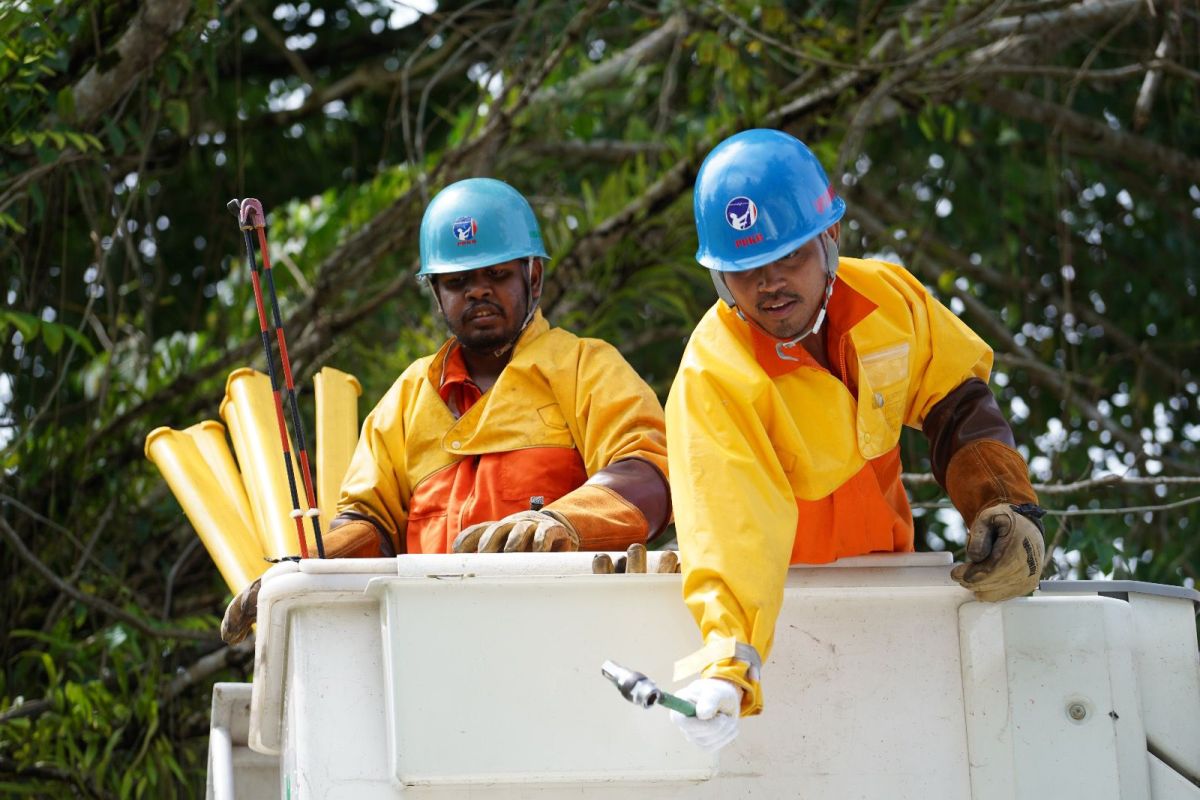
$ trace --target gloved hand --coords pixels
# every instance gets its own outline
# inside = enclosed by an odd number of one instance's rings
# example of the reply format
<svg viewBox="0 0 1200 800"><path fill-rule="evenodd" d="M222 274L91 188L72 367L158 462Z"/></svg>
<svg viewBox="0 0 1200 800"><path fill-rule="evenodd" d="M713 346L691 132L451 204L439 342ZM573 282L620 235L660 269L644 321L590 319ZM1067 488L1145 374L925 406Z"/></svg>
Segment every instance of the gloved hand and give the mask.
<svg viewBox="0 0 1200 800"><path fill-rule="evenodd" d="M979 513L968 534L966 554L967 562L954 567L950 576L962 586L974 592L977 600L996 602L1028 594L1038 587L1044 559L1043 527L1039 519L1045 511L1032 504L1018 506L1002 503L988 507Z"/></svg>
<svg viewBox="0 0 1200 800"><path fill-rule="evenodd" d="M696 717L687 717L674 711L670 712L671 719L681 730L688 741L709 752L715 752L737 737L742 695L742 689L731 682L720 678L702 678L694 681L682 690L676 693L677 697L690 701L696 706Z"/></svg>
<svg viewBox="0 0 1200 800"><path fill-rule="evenodd" d="M236 644L246 638L256 620L257 612L257 603L261 583L261 579L256 579L235 596L229 605L223 618L220 631L221 637L228 644Z"/></svg>
<svg viewBox="0 0 1200 800"><path fill-rule="evenodd" d="M470 552L532 552L575 551L579 549L580 539L573 526L562 515L544 511L522 511L505 517L499 521L479 523L463 529L454 540L453 551L457 553Z"/></svg>

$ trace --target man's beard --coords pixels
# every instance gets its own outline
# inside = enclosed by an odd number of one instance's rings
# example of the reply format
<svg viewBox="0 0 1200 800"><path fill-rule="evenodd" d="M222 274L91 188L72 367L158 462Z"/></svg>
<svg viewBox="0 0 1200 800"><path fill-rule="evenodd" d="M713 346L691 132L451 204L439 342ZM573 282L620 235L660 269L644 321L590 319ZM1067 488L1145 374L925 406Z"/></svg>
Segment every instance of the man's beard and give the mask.
<svg viewBox="0 0 1200 800"><path fill-rule="evenodd" d="M492 355L513 342L520 332L515 321L509 319L502 308L492 303L478 303L467 309L458 322L452 323L447 320L448 325L461 346L466 350L484 355ZM464 322L481 307L488 307L496 311L506 323L502 329L493 331L467 331ZM524 318L524 311L520 316Z"/></svg>

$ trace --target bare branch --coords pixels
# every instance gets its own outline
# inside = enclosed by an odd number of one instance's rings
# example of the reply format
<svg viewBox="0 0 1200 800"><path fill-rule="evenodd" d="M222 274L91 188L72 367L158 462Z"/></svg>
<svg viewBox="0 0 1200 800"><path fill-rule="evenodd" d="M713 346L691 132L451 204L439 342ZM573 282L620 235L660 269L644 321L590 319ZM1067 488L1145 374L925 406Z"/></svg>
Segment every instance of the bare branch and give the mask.
<svg viewBox="0 0 1200 800"><path fill-rule="evenodd" d="M271 22L255 9L252 4L246 4L243 10L252 23L277 50L292 68L298 77L311 87L315 89L319 84L315 76L296 52L288 47L284 38Z"/></svg>
<svg viewBox="0 0 1200 800"><path fill-rule="evenodd" d="M103 59L92 67L74 86L73 92L76 124L87 125L94 121L124 95L142 74L152 67L166 47L170 38L182 28L192 4L189 0L146 0L115 47L116 64L105 64Z"/></svg>
<svg viewBox="0 0 1200 800"><path fill-rule="evenodd" d="M1031 485L1040 494L1070 494L1094 489L1121 486L1153 487L1160 486L1189 486L1200 485L1200 477L1186 476L1129 476L1113 474L1095 478L1068 483L1036 483ZM937 485L936 477L928 473L904 473L901 477L904 484L911 487Z"/></svg>
<svg viewBox="0 0 1200 800"><path fill-rule="evenodd" d="M995 35L1035 31L1040 35L1051 35L1066 31L1108 23L1120 18L1132 8L1146 5L1145 0L1083 0L1083 2L1073 2L1060 9L999 18L987 24L984 29L987 33Z"/></svg>
<svg viewBox="0 0 1200 800"><path fill-rule="evenodd" d="M123 610L103 598L83 592L57 575L28 549L20 537L4 518L0 516L0 534L19 557L59 591L86 605L99 611L104 614L127 624L146 635L155 638L169 638L207 642L217 641L217 637L213 633L175 628L157 628L150 625L144 620Z"/></svg>
<svg viewBox="0 0 1200 800"><path fill-rule="evenodd" d="M600 87L613 84L642 64L664 52L681 36L687 33L687 18L680 12L669 17L665 23L615 56L565 82L538 90L530 100L534 104L560 102Z"/></svg>
<svg viewBox="0 0 1200 800"><path fill-rule="evenodd" d="M1159 68L1152 68L1146 73L1136 101L1132 118L1132 127L1134 131L1141 131L1148 123L1154 100L1163 77L1163 70ZM1173 11L1169 14L1161 40L1155 51L1155 60L1162 61L1169 59L1172 55L1173 45L1172 24L1175 19L1175 15Z"/></svg>
<svg viewBox="0 0 1200 800"><path fill-rule="evenodd" d="M667 146L661 142L649 142L595 139L589 140L544 141L536 139L521 149L536 156L562 157L585 160L605 160L620 161L644 155L658 155L666 152Z"/></svg>
<svg viewBox="0 0 1200 800"><path fill-rule="evenodd" d="M1118 162L1137 161L1147 169L1194 182L1200 182L1200 160L1156 142L1113 128L1108 124L1027 93L993 86L982 93L981 102L1011 117L1033 121L1050 128L1059 127L1064 134L1076 137L1097 146L1101 152Z"/></svg>
<svg viewBox="0 0 1200 800"><path fill-rule="evenodd" d="M168 684L163 693L165 698L172 699L191 687L206 680L214 674L228 667L243 664L253 656L256 638L252 635L236 645L226 646L206 655L178 673L174 679Z"/></svg>
<svg viewBox="0 0 1200 800"><path fill-rule="evenodd" d="M1133 513L1151 513L1172 510L1200 503L1200 495L1169 503L1127 507L1099 508L1058 509L1048 508L1044 509L1047 516L1064 518L1093 516L1122 515ZM954 509L954 505L944 502L917 502L910 505L914 509Z"/></svg>

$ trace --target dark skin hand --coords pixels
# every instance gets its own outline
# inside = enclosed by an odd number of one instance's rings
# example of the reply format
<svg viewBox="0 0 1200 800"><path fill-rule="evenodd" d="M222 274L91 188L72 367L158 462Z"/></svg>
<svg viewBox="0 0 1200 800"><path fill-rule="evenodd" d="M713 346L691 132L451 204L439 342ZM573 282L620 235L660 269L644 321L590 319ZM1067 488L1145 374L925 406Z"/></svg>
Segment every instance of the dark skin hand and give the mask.
<svg viewBox="0 0 1200 800"><path fill-rule="evenodd" d="M811 240L790 256L755 269L738 272L725 272L723 277L741 312L766 332L781 340L789 340L801 334L811 326L824 298L826 279L824 249L819 237ZM826 346L826 329L822 328L818 333L802 340L801 344L823 367L829 368ZM840 222L828 229L827 233L837 243L840 235Z"/></svg>
<svg viewBox="0 0 1200 800"><path fill-rule="evenodd" d="M437 276L432 287L437 293L446 323L462 347L463 357L472 380L484 391L490 389L511 357L511 349L496 353L517 338L529 309L529 289L525 283L525 260L515 260L474 270ZM540 259L534 259L529 283L534 301L541 297L543 269Z"/></svg>

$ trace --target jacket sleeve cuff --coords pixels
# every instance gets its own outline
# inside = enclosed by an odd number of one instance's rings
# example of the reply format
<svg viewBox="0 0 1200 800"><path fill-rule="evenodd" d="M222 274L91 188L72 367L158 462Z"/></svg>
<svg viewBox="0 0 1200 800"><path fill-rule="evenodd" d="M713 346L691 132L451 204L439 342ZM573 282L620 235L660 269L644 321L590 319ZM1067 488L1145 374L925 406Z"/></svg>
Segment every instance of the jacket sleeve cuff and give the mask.
<svg viewBox="0 0 1200 800"><path fill-rule="evenodd" d="M372 522L361 518L340 515L332 521L329 531L323 536L326 558L357 558L390 557L396 554L394 546L390 536Z"/></svg>
<svg viewBox="0 0 1200 800"><path fill-rule="evenodd" d="M623 550L631 543L643 543L648 539L649 526L643 513L619 494L605 486L588 483L583 485L545 507L544 511L553 512L565 519L574 528L580 539L580 550Z"/></svg>
<svg viewBox="0 0 1200 800"><path fill-rule="evenodd" d="M720 678L732 682L743 690L741 715L745 716L760 713L762 706L762 697L760 681L762 663L758 651L752 646L727 637L714 635L700 650L676 662L673 677L677 681L699 672L704 678Z"/></svg>
<svg viewBox="0 0 1200 800"><path fill-rule="evenodd" d="M969 529L979 512L993 505L1004 503L1017 505L1038 503L1038 498L1029 480L1027 464L1016 450L996 440L983 439L966 443L950 460L946 473L946 491Z"/></svg>
<svg viewBox="0 0 1200 800"><path fill-rule="evenodd" d="M751 716L761 713L763 702L760 680L749 678L750 666L745 662L734 659L729 659L709 666L701 672L702 677L724 679L742 688L741 716Z"/></svg>

